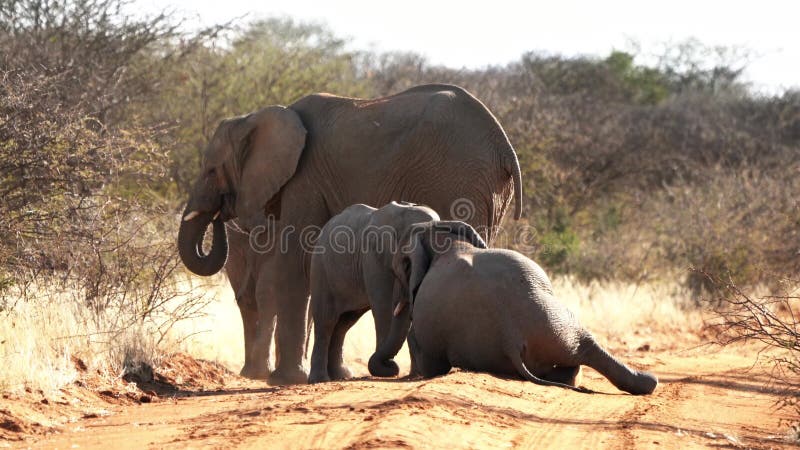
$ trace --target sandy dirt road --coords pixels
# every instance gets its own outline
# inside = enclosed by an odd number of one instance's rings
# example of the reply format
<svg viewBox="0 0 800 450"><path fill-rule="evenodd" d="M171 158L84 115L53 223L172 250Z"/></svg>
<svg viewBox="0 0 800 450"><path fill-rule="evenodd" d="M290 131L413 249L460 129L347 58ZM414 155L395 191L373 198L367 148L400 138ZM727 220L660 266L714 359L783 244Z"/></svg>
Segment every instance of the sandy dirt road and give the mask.
<svg viewBox="0 0 800 450"><path fill-rule="evenodd" d="M457 372L436 379L415 381L360 379L314 386L268 387L262 383L233 378L219 389L202 392L178 392L146 404L112 405L108 415L80 419L65 425L62 432L30 437L8 445L38 448L99 448L120 450L130 448L453 448L679 448L720 447L777 448L790 445L784 439L787 427L778 423L781 418L788 419L788 413L774 409L777 392L768 385L766 374L753 367L751 351L728 349L722 352L707 348L688 352L637 352L619 355L636 366L646 366L660 376L661 384L652 396L635 397L619 392L595 371L584 368L583 385L599 393L584 394L481 374Z"/></svg>

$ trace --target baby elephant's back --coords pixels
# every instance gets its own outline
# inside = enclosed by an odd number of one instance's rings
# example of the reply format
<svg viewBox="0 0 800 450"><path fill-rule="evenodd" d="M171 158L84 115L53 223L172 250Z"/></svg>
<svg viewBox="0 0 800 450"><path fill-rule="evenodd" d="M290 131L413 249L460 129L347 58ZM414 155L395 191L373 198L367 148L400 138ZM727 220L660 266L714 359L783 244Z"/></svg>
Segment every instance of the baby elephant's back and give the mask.
<svg viewBox="0 0 800 450"><path fill-rule="evenodd" d="M575 320L563 304L553 297L550 279L536 263L520 254L509 250L477 250L453 259L441 258L429 272L420 289L414 312L414 324L426 319L426 313L431 319L426 327L441 329L441 340L449 340L448 348L461 347L471 355L460 355L478 365L497 358L508 345L526 345L530 353L533 345L546 355L560 348L576 345Z"/></svg>
<svg viewBox="0 0 800 450"><path fill-rule="evenodd" d="M358 264L359 257L365 252L363 239L364 229L371 215L375 208L360 203L349 207L329 220L322 229L314 249L311 262L312 277L325 275L332 290L350 291L351 285L360 286L360 276ZM326 272L331 272L332 276L326 276Z"/></svg>
<svg viewBox="0 0 800 450"><path fill-rule="evenodd" d="M332 218L324 225L316 242L316 247L314 255L326 255L329 257L340 255L351 256L354 250L361 245L361 239L366 225L375 209L369 206L361 204L356 204L350 206Z"/></svg>

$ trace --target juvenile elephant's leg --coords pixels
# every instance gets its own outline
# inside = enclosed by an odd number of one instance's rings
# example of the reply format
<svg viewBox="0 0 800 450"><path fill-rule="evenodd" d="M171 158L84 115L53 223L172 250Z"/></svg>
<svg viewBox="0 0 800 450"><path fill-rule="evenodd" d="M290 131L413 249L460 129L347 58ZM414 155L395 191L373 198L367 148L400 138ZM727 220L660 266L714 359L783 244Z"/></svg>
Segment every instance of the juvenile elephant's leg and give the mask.
<svg viewBox="0 0 800 450"><path fill-rule="evenodd" d="M359 319L367 310L363 310L346 312L341 315L335 327L330 341L328 361L328 373L332 380L342 380L352 378L351 370L344 366L343 355L343 346L345 337L347 332Z"/></svg>
<svg viewBox="0 0 800 450"><path fill-rule="evenodd" d="M572 386L577 386L581 369L581 366L570 366L566 367L555 367L540 375L542 379Z"/></svg>
<svg viewBox="0 0 800 450"><path fill-rule="evenodd" d="M309 290L309 284L303 268L303 256L299 249L295 251L289 250L285 255L278 252L270 259L271 277L267 282L271 294L278 298L277 311L276 343L279 355L275 371L270 374L268 382L273 385L302 384L307 382L307 374L302 363L307 327L307 310Z"/></svg>
<svg viewBox="0 0 800 450"><path fill-rule="evenodd" d="M334 311L334 302L324 286L315 287L311 297L311 310L314 323L314 344L311 357L311 368L308 379L308 383L318 383L332 380L329 371L329 350L331 343L331 338L337 325L339 319L339 315L338 311Z"/></svg>

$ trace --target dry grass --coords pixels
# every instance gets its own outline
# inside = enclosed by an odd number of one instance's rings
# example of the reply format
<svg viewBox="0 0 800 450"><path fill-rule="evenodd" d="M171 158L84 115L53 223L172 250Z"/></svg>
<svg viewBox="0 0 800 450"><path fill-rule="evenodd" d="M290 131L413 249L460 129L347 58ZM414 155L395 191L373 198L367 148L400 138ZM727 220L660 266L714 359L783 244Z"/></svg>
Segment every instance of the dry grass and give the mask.
<svg viewBox="0 0 800 450"><path fill-rule="evenodd" d="M18 303L14 309L0 314L0 333L3 337L0 347L0 362L4 369L0 374L0 389L11 390L27 387L52 391L78 377L73 358L80 358L92 370L97 370L109 377L119 377L127 370L137 370L136 364L156 365L164 356L176 351L186 352L198 358L219 362L237 373L243 361L242 324L231 289L223 276L216 276L203 286L197 278L184 282L183 291L194 293L203 290L203 313L175 323L166 333L158 332L159 321L167 317L166 311L121 332L110 327L111 317L118 322L120 312L111 310L93 313L67 294L49 295L44 288L32 301ZM689 336L701 328L702 322L700 312L683 309L689 296L676 287L665 285L649 285L637 286L621 283L582 285L569 278L554 279L556 293L600 340L615 348L631 350L658 342L670 342L659 337L679 333ZM357 377L368 375L366 363L373 351L375 339L372 318L368 312L349 332L345 344L345 357ZM404 348L396 359L403 372L409 369L408 351ZM174 310L182 300L178 298L169 304L168 310Z"/></svg>
<svg viewBox="0 0 800 450"><path fill-rule="evenodd" d="M700 311L685 308L689 303L690 294L676 285L658 284L637 285L623 283L581 284L570 278L558 278L554 280L555 292L597 337L615 347L633 350L645 344L653 345L654 341L669 342L666 337L679 333L690 337L701 329L703 322ZM183 342L180 349L196 356L220 362L236 372L240 369L243 359L242 327L240 317L230 288L224 283L213 288L215 301L205 311L209 314L203 318L179 324L181 333L194 333L209 329L214 331L194 335ZM351 329L345 341L344 356L356 376L368 376L367 362L375 347L375 333L371 314L367 313ZM410 363L406 345L395 358L403 373L408 370Z"/></svg>
<svg viewBox="0 0 800 450"><path fill-rule="evenodd" d="M657 283L638 284L615 282L582 284L569 277L561 277L553 280L555 293L580 319L583 325L598 337L613 342L622 342L627 338L638 335L645 339L649 336L679 333L688 335L698 332L702 326L703 320L701 312L691 307L691 297L688 291L677 284Z"/></svg>
<svg viewBox="0 0 800 450"><path fill-rule="evenodd" d="M126 373L134 373L155 366L163 356L179 348L190 332L185 329L176 329L179 317L186 317L189 324L200 320L212 299L213 290L200 294L202 286L181 281L173 290L174 296L142 318L136 309L112 307L97 309L87 307L82 292L66 291L61 287L29 286L23 300L15 302L13 308L0 312L0 370L0 391L15 391L26 388L51 391L75 380L79 375L75 360L80 360L91 371L109 378L119 377Z"/></svg>

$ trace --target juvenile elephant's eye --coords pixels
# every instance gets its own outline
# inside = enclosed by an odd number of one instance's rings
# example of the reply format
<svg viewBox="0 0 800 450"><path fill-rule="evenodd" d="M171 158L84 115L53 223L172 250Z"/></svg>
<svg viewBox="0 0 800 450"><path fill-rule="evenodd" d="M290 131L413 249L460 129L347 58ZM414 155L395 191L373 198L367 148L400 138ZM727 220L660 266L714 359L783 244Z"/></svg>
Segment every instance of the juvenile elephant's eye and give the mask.
<svg viewBox="0 0 800 450"><path fill-rule="evenodd" d="M214 168L212 168L207 171L207 176L210 177L215 177L216 175L216 169Z"/></svg>

